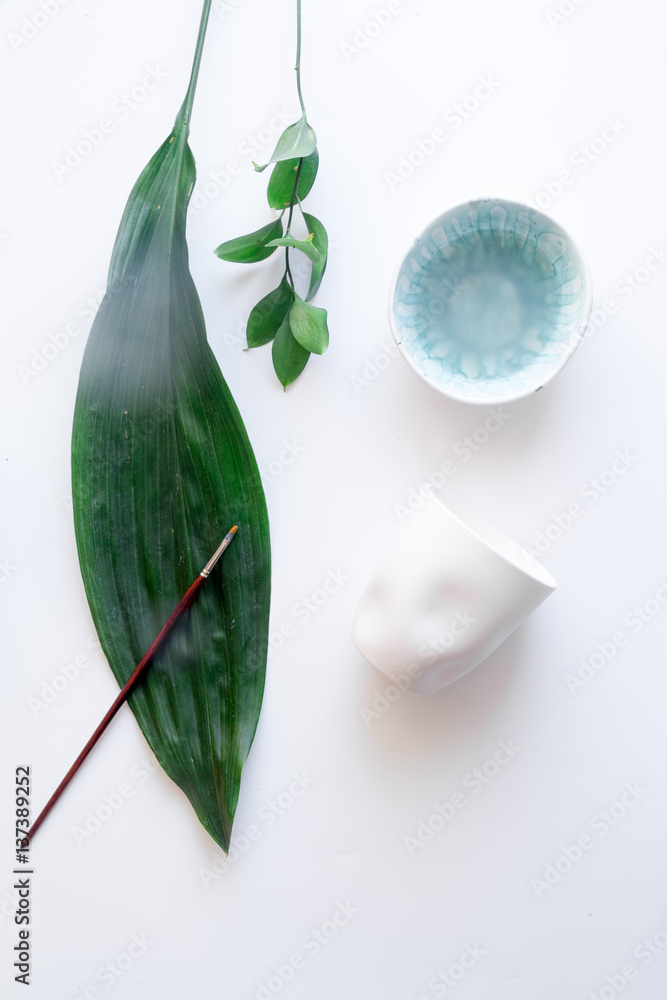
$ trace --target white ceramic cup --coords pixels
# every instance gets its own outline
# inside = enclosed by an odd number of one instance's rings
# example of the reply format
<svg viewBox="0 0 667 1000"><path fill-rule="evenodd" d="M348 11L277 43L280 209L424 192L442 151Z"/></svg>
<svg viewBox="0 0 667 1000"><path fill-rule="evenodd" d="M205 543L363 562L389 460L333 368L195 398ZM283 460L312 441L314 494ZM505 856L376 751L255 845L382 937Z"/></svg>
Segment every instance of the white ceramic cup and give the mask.
<svg viewBox="0 0 667 1000"><path fill-rule="evenodd" d="M355 616L352 633L353 642L369 661L388 677L410 678L410 691L427 695L452 683L483 661L557 586L554 578L524 548L480 515L444 494L443 502L430 492L422 505L399 529L388 551L364 589Z"/></svg>

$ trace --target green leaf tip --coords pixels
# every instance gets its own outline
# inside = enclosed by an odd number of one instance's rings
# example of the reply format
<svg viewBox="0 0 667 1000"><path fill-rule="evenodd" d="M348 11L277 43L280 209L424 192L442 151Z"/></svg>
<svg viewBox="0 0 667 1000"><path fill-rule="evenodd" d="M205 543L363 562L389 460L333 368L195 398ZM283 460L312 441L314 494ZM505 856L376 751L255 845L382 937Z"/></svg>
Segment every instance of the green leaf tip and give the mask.
<svg viewBox="0 0 667 1000"><path fill-rule="evenodd" d="M287 127L279 138L272 155L267 163L259 165L253 161L254 170L261 172L273 163L296 158L308 157L316 150L317 144L316 134L307 121L305 112L298 121Z"/></svg>
<svg viewBox="0 0 667 1000"><path fill-rule="evenodd" d="M279 219L251 233L225 242L216 248L214 252L219 258L226 261L242 263L252 263L267 259L276 249L275 238L282 236L283 229L281 220Z"/></svg>
<svg viewBox="0 0 667 1000"><path fill-rule="evenodd" d="M329 343L329 333L327 323L327 313L325 309L314 306L296 296L289 312L289 322L291 331L296 341L308 352L320 355L326 351Z"/></svg>
<svg viewBox="0 0 667 1000"><path fill-rule="evenodd" d="M249 315L246 331L246 336L248 348L260 346L272 340L276 334L292 302L294 294L284 275L279 286L259 301Z"/></svg>
<svg viewBox="0 0 667 1000"><path fill-rule="evenodd" d="M310 354L308 350L303 348L294 337L290 328L290 316L288 312L285 317L273 340L272 355L274 369L279 380L285 389L296 380L307 364Z"/></svg>

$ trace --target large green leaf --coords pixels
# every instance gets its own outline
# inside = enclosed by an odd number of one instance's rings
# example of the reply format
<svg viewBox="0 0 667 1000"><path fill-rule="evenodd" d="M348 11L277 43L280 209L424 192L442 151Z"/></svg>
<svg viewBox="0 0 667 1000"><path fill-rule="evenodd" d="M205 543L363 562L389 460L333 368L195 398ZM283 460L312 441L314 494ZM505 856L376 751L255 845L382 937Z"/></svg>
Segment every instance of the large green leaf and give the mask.
<svg viewBox="0 0 667 1000"><path fill-rule="evenodd" d="M118 682L124 683L178 601L233 524L240 526L235 540L130 699L131 708L162 767L187 795L202 823L224 850L228 849L242 770L256 729L263 692L268 634L270 559L267 513L259 472L242 420L208 343L200 302L189 269L185 231L186 209L195 179L195 164L187 142L187 113L182 109L171 134L150 161L132 191L116 238L105 297L91 329L82 364L73 427L73 494L76 537L85 588L100 641Z"/></svg>

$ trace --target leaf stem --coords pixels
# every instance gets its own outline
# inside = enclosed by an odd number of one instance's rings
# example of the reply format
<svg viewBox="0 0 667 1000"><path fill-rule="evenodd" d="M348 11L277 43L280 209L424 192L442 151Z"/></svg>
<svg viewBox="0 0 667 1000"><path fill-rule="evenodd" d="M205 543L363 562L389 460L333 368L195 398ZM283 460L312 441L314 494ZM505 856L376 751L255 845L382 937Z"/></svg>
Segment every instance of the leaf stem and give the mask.
<svg viewBox="0 0 667 1000"><path fill-rule="evenodd" d="M201 61L204 41L213 0L204 0L196 46L189 84L183 104L177 117L177 121L185 128L186 135L189 134L189 125Z"/></svg>
<svg viewBox="0 0 667 1000"><path fill-rule="evenodd" d="M301 0L297 0L297 39L296 62L295 66L297 81L297 88L300 105L303 116L306 117L306 112L301 89L300 65L301 57Z"/></svg>

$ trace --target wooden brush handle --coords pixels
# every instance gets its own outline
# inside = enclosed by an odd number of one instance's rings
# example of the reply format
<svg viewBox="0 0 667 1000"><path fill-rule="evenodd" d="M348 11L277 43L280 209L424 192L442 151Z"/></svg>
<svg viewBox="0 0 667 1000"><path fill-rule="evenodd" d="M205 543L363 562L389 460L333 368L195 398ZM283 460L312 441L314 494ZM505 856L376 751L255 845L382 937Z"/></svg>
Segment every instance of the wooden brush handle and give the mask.
<svg viewBox="0 0 667 1000"><path fill-rule="evenodd" d="M193 602L206 577L199 575L183 596L154 641L121 690L111 706L74 762L36 819L22 843L24 849L28 846L29 842L48 815L58 799L73 778L127 698L158 650L167 635Z"/></svg>

